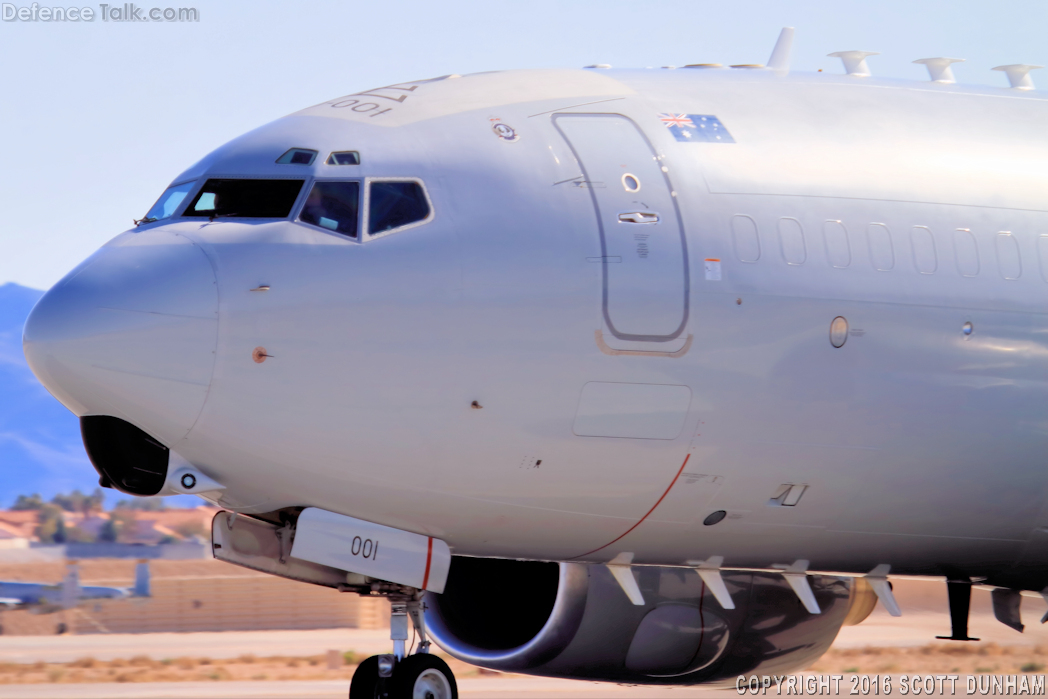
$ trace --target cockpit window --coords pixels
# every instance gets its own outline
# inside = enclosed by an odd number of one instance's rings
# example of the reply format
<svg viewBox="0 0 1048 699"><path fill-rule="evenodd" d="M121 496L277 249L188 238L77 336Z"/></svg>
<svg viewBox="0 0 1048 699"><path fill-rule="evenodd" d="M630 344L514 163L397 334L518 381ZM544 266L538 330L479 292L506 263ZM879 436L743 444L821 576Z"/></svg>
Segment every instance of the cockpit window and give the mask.
<svg viewBox="0 0 1048 699"><path fill-rule="evenodd" d="M141 221L143 223L149 223L171 217L185 198L194 185L194 181L174 185L168 188L151 208L146 215Z"/></svg>
<svg viewBox="0 0 1048 699"><path fill-rule="evenodd" d="M426 219L431 211L422 187L418 182L408 181L378 181L370 183L369 198L369 217L368 234L374 235Z"/></svg>
<svg viewBox="0 0 1048 699"><path fill-rule="evenodd" d="M270 218L285 218L289 215L305 180L239 179L209 179L182 215L193 217Z"/></svg>
<svg viewBox="0 0 1048 699"><path fill-rule="evenodd" d="M292 148L284 153L277 159L276 163L280 164L311 165L318 152L315 150L297 148Z"/></svg>
<svg viewBox="0 0 1048 699"><path fill-rule="evenodd" d="M327 165L356 165L360 164L360 156L358 151L345 151L343 152L332 152L329 156L326 162Z"/></svg>
<svg viewBox="0 0 1048 699"><path fill-rule="evenodd" d="M359 182L335 182L321 181L314 184L299 216L301 221L355 238L357 237L357 222L360 187Z"/></svg>

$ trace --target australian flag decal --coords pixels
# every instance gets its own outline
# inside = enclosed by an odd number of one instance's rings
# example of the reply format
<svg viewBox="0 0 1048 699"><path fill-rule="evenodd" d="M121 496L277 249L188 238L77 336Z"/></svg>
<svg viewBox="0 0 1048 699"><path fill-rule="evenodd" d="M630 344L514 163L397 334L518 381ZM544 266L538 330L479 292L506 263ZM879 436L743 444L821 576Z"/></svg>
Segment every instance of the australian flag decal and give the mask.
<svg viewBox="0 0 1048 699"><path fill-rule="evenodd" d="M735 143L731 135L717 117L712 115L691 115L683 114L663 113L658 115L659 119L670 131L677 141L690 142Z"/></svg>

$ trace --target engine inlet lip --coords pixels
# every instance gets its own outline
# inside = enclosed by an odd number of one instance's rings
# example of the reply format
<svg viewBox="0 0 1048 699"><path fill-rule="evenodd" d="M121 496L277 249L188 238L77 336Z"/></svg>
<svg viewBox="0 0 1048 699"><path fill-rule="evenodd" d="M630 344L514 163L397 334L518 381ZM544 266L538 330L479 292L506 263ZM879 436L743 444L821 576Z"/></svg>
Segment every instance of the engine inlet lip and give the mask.
<svg viewBox="0 0 1048 699"><path fill-rule="evenodd" d="M549 618L535 637L519 647L506 650L487 650L459 640L451 632L441 614L439 603L428 605L425 618L428 632L438 645L453 656L470 663L501 670L522 670L540 665L559 654L574 637L579 628L585 610L589 584L588 565L579 563L560 562L557 594Z"/></svg>

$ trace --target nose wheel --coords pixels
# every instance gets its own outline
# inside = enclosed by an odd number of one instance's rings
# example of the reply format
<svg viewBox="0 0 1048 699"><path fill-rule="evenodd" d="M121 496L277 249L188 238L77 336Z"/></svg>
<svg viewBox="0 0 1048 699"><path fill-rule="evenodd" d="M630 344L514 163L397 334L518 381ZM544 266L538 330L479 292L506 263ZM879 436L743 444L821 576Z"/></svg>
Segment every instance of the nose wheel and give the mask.
<svg viewBox="0 0 1048 699"><path fill-rule="evenodd" d="M379 656L371 656L359 664L352 678L349 693L349 699L381 699L388 696L386 684L386 678L380 677L378 664Z"/></svg>
<svg viewBox="0 0 1048 699"><path fill-rule="evenodd" d="M421 595L417 593L410 595L389 595L391 604L391 637L394 647L394 654L369 657L359 665L352 678L348 699L458 699L457 686L453 673L444 660L429 654L430 643L426 635L422 612ZM409 619L420 638L418 652L412 655L406 655L406 644Z"/></svg>
<svg viewBox="0 0 1048 699"><path fill-rule="evenodd" d="M396 663L389 677L380 676L380 656L372 656L359 665L352 679L349 695L349 699L458 699L457 684L452 672L445 661L433 655L421 653L407 657Z"/></svg>
<svg viewBox="0 0 1048 699"><path fill-rule="evenodd" d="M390 699L457 699L457 686L452 671L442 659L429 654L416 654L406 658L394 667L391 685Z"/></svg>

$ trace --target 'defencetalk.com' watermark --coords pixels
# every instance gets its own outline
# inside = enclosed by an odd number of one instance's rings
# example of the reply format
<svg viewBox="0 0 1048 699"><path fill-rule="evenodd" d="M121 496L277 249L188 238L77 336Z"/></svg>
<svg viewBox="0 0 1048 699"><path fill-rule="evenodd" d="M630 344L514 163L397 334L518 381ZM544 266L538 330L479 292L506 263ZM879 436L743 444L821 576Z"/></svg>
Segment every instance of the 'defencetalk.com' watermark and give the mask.
<svg viewBox="0 0 1048 699"><path fill-rule="evenodd" d="M61 6L44 7L35 2L26 6L17 6L11 3L0 3L0 18L5 22L93 22L99 20L106 22L198 22L200 15L198 8L144 8L132 3L124 3L120 5L100 4L96 8L88 6L83 7Z"/></svg>

